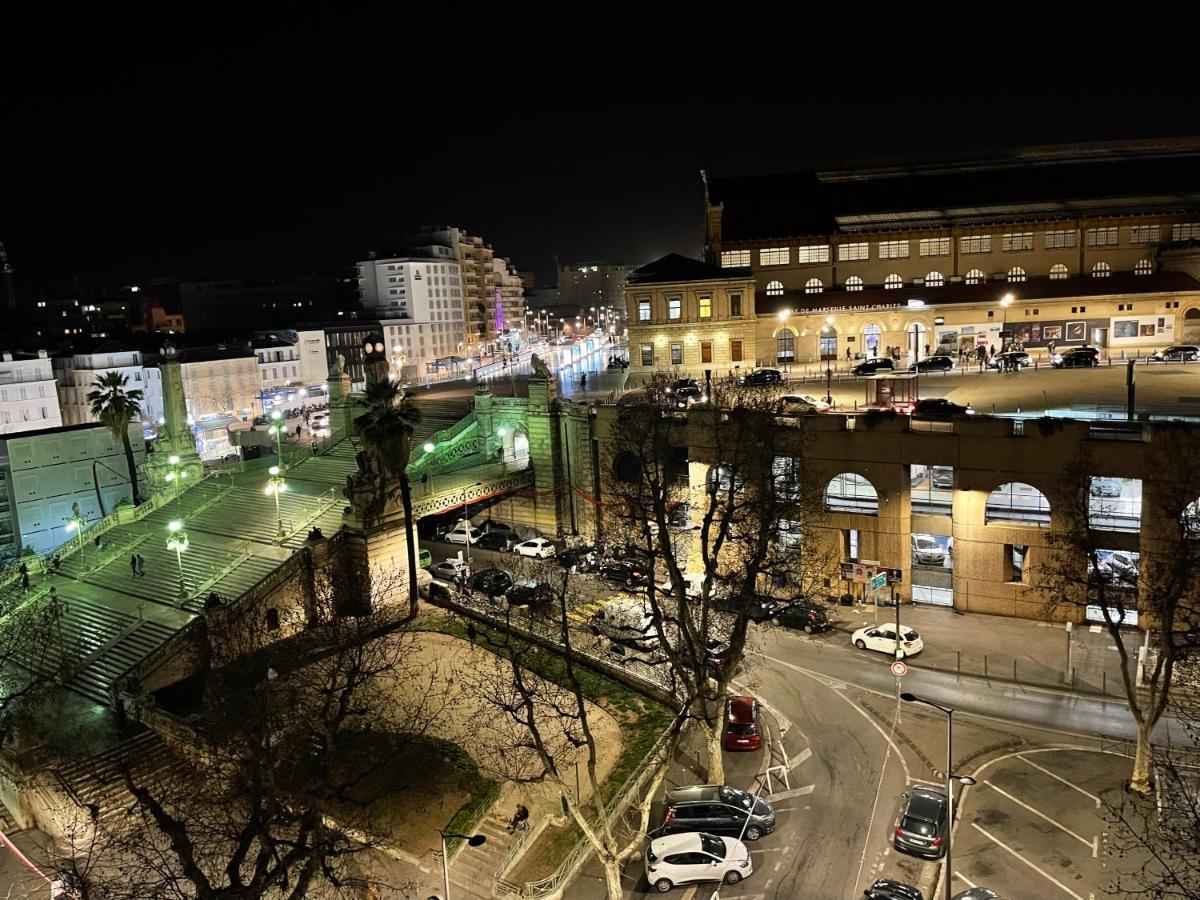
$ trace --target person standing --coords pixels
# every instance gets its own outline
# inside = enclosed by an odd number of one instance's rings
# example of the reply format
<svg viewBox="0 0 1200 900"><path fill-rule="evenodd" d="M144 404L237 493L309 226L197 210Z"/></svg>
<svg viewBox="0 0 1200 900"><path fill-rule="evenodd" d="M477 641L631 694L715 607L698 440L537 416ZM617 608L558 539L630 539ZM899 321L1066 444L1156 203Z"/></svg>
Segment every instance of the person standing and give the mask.
<svg viewBox="0 0 1200 900"><path fill-rule="evenodd" d="M137 570L137 574L142 577L145 577L145 561L143 556L139 553L136 554Z"/></svg>
<svg viewBox="0 0 1200 900"><path fill-rule="evenodd" d="M21 579L22 590L28 590L30 584L29 571L26 563L22 562L19 567L19 571Z"/></svg>
<svg viewBox="0 0 1200 900"><path fill-rule="evenodd" d="M138 556L135 552L131 557L130 562L131 571L132 575L136 578L138 574Z"/></svg>

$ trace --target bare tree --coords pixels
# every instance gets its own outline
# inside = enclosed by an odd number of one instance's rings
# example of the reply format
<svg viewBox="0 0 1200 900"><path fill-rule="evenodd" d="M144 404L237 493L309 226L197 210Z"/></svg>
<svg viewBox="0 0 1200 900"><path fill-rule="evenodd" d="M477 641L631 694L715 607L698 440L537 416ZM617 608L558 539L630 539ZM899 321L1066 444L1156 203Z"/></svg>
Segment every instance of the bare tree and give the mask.
<svg viewBox="0 0 1200 900"><path fill-rule="evenodd" d="M17 563L10 570L0 574L0 593L0 745L6 742L14 725L36 700L40 692L68 673L74 656L69 648L63 648L60 630L63 602L42 586L35 595L21 584L26 573L19 572Z"/></svg>
<svg viewBox="0 0 1200 900"><path fill-rule="evenodd" d="M1083 477L1071 483L1066 504L1060 502L1054 531L1048 536L1049 551L1039 573L1047 613L1098 607L1121 664L1122 686L1137 729L1136 748L1129 789L1143 795L1152 793L1152 735L1167 710L1178 663L1200 646L1200 453L1188 429L1158 425L1142 474L1142 507L1146 512L1138 553L1104 546L1104 542L1120 544L1120 538L1106 537L1123 512L1104 485ZM1129 641L1127 623L1135 612L1144 627L1154 632L1157 647L1143 668L1136 665L1138 640ZM1076 473L1093 473L1095 465L1089 453L1083 452L1070 467Z"/></svg>

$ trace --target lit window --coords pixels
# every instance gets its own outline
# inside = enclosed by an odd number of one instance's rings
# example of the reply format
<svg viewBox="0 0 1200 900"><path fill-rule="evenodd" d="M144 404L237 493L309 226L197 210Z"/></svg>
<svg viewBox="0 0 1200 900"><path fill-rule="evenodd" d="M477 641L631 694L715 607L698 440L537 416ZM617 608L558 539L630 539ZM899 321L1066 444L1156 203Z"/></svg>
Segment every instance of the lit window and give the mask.
<svg viewBox="0 0 1200 900"><path fill-rule="evenodd" d="M909 241L905 240L903 241L883 241L879 242L879 259L886 259L909 258Z"/></svg>
<svg viewBox="0 0 1200 900"><path fill-rule="evenodd" d="M1187 241L1200 239L1200 222L1195 223L1183 223L1172 225L1172 241ZM44 303L40 303L39 306L44 306Z"/></svg>
<svg viewBox="0 0 1200 900"><path fill-rule="evenodd" d="M794 349L795 343L795 336L791 330L785 328L780 331L777 336L777 362L789 362L793 360L795 355Z"/></svg>
<svg viewBox="0 0 1200 900"><path fill-rule="evenodd" d="M711 318L712 314L712 298L709 296L702 296L698 298L699 308L699 318L704 319Z"/></svg>
<svg viewBox="0 0 1200 900"><path fill-rule="evenodd" d="M986 274L981 270L977 269L973 269L968 271L965 277L966 284L970 285L983 283L986 279Z"/></svg>
<svg viewBox="0 0 1200 900"><path fill-rule="evenodd" d="M1051 280L1064 280L1068 278L1069 274L1069 270L1067 266L1063 264L1056 264L1051 267L1049 276Z"/></svg>
<svg viewBox="0 0 1200 900"><path fill-rule="evenodd" d="M1032 250L1033 238L1033 232L1024 232L1020 233L1008 233L1002 235L1002 250L1006 252Z"/></svg>
<svg viewBox="0 0 1200 900"><path fill-rule="evenodd" d="M747 249L745 250L721 251L721 264L722 268L749 267L751 264L751 251Z"/></svg>
<svg viewBox="0 0 1200 900"><path fill-rule="evenodd" d="M668 318L672 321L678 321L681 317L681 298L676 297L668 299Z"/></svg>
<svg viewBox="0 0 1200 900"><path fill-rule="evenodd" d="M845 287L847 291L862 291L864 288L864 283L862 278L858 276L850 276L845 283Z"/></svg>
<svg viewBox="0 0 1200 900"><path fill-rule="evenodd" d="M1044 232L1044 249L1059 249L1072 248L1076 246L1076 230L1054 230Z"/></svg>
<svg viewBox="0 0 1200 900"><path fill-rule="evenodd" d="M1025 483L1014 482L1002 485L990 493L985 506L985 524L1009 523L1042 527L1050 527L1050 506L1045 496L1035 488Z"/></svg>
<svg viewBox="0 0 1200 900"><path fill-rule="evenodd" d="M1093 267L1091 272L1092 276L1097 278L1102 277L1109 277L1111 274L1111 266L1107 263L1102 261L1096 263Z"/></svg>
<svg viewBox="0 0 1200 900"><path fill-rule="evenodd" d="M1088 510L1090 527L1099 529L1136 532L1140 530L1140 523L1142 500L1142 482L1138 479L1104 476L1091 476L1089 484Z"/></svg>
<svg viewBox="0 0 1200 900"><path fill-rule="evenodd" d="M1130 243L1135 244L1150 244L1159 242L1160 228L1158 225L1136 225L1130 227Z"/></svg>
<svg viewBox="0 0 1200 900"><path fill-rule="evenodd" d="M642 322L647 322L651 321L651 301L647 300L640 300L638 307L638 319Z"/></svg>
<svg viewBox="0 0 1200 900"><path fill-rule="evenodd" d="M762 248L759 252L759 266L787 265L790 263L790 248L786 247L779 247L777 248Z"/></svg>
<svg viewBox="0 0 1200 900"><path fill-rule="evenodd" d="M843 262L850 261L861 261L869 259L869 244L865 242L860 243L840 244L838 250L838 259Z"/></svg>
<svg viewBox="0 0 1200 900"><path fill-rule="evenodd" d="M939 238L919 239L919 255L923 257L930 256L948 256L951 252L951 237L937 237Z"/></svg>
<svg viewBox="0 0 1200 900"><path fill-rule="evenodd" d="M980 235L964 236L960 238L960 253L965 254L991 253L991 234L987 235Z"/></svg>
<svg viewBox="0 0 1200 900"><path fill-rule="evenodd" d="M641 366L653 366L654 362L654 356L653 345L649 344L643 344L641 347Z"/></svg>
<svg viewBox="0 0 1200 900"><path fill-rule="evenodd" d="M1114 246L1119 243L1118 230L1119 229L1115 226L1100 228L1092 228L1086 230L1086 243L1088 247L1103 246Z"/></svg>
<svg viewBox="0 0 1200 900"><path fill-rule="evenodd" d="M778 281L771 281L766 288L766 294L769 296L781 296L784 292L784 288L782 282Z"/></svg>
<svg viewBox="0 0 1200 900"><path fill-rule="evenodd" d="M931 271L925 277L924 282L926 287L940 287L944 286L944 277L941 272Z"/></svg>
<svg viewBox="0 0 1200 900"><path fill-rule="evenodd" d="M823 284L820 278L810 278L805 285L805 293L820 293L823 289Z"/></svg>
<svg viewBox="0 0 1200 900"><path fill-rule="evenodd" d="M904 283L900 275L892 273L885 277L884 288L888 290L902 288Z"/></svg>
<svg viewBox="0 0 1200 900"><path fill-rule="evenodd" d="M1010 282L1025 282L1027 277L1025 270L1020 267L1013 267L1008 270L1007 279Z"/></svg>
<svg viewBox="0 0 1200 900"><path fill-rule="evenodd" d="M1135 265L1134 272L1135 275L1148 275L1153 273L1153 264L1151 260L1147 259L1142 259Z"/></svg>
<svg viewBox="0 0 1200 900"><path fill-rule="evenodd" d="M826 488L825 495L826 509L871 515L877 515L879 508L877 491L868 479L855 473L842 473L831 479Z"/></svg>
<svg viewBox="0 0 1200 900"><path fill-rule="evenodd" d="M829 245L810 245L798 247L797 252L797 264L827 263L829 260Z"/></svg>

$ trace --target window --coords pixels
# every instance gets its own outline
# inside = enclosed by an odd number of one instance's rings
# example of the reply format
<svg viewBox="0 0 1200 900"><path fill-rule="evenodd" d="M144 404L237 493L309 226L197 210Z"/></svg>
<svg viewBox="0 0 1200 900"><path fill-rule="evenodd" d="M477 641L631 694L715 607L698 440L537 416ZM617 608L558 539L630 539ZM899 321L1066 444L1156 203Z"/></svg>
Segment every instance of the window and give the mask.
<svg viewBox="0 0 1200 900"><path fill-rule="evenodd" d="M742 298L740 294L734 294L730 296L730 315L734 317L741 316L742 312L741 303L742 305Z"/></svg>
<svg viewBox="0 0 1200 900"><path fill-rule="evenodd" d="M1004 580L1013 583L1024 583L1026 568L1025 562L1028 550L1028 545L1012 544L1005 544L1004 549Z"/></svg>
<svg viewBox="0 0 1200 900"><path fill-rule="evenodd" d="M682 343L671 343L671 365L678 366L682 364L683 358Z"/></svg>
<svg viewBox="0 0 1200 900"><path fill-rule="evenodd" d="M1186 241L1200 239L1200 223L1180 223L1172 226L1172 241Z"/></svg>
<svg viewBox="0 0 1200 900"><path fill-rule="evenodd" d="M759 266L788 265L790 262L790 248L786 247L778 247L776 248L763 248L759 250Z"/></svg>
<svg viewBox="0 0 1200 900"><path fill-rule="evenodd" d="M678 297L668 298L668 317L670 321L679 321L681 317L681 298Z"/></svg>
<svg viewBox="0 0 1200 900"><path fill-rule="evenodd" d="M721 251L721 267L725 268L744 267L749 267L751 264L751 251L748 249L744 250Z"/></svg>
<svg viewBox="0 0 1200 900"><path fill-rule="evenodd" d="M711 296L701 296L698 298L699 308L699 318L704 319L711 318L712 314L712 300Z"/></svg>
<svg viewBox="0 0 1200 900"><path fill-rule="evenodd" d="M1109 277L1111 274L1111 266L1107 263L1102 261L1094 264L1091 273L1092 277Z"/></svg>
<svg viewBox="0 0 1200 900"><path fill-rule="evenodd" d="M1105 476L1092 476L1089 485L1089 526L1096 529L1136 532L1140 530L1142 487L1140 480Z"/></svg>
<svg viewBox="0 0 1200 900"><path fill-rule="evenodd" d="M649 344L643 344L641 347L641 365L645 367L654 366L654 356L653 345Z"/></svg>
<svg viewBox="0 0 1200 900"><path fill-rule="evenodd" d="M1150 244L1159 242L1160 228L1158 225L1136 225L1130 227L1130 243L1135 244Z"/></svg>
<svg viewBox="0 0 1200 900"><path fill-rule="evenodd" d="M1115 225L1111 227L1097 228L1086 229L1086 245L1089 247L1104 246L1114 246L1119 243L1118 234L1118 229Z"/></svg>
<svg viewBox="0 0 1200 900"><path fill-rule="evenodd" d="M874 515L878 514L878 495L876 490L868 479L855 473L843 473L836 476L828 483L825 493L825 503L828 510Z"/></svg>
<svg viewBox="0 0 1200 900"><path fill-rule="evenodd" d="M838 259L843 262L850 261L861 261L869 259L869 244L865 242L858 243L842 244L838 246Z"/></svg>
<svg viewBox="0 0 1200 900"><path fill-rule="evenodd" d="M1153 262L1148 259L1141 259L1136 263L1134 270L1134 275L1148 275L1153 273Z"/></svg>
<svg viewBox="0 0 1200 900"><path fill-rule="evenodd" d="M1020 267L1011 267L1007 274L1007 280L1010 282L1022 282L1026 281L1026 273L1024 269Z"/></svg>
<svg viewBox="0 0 1200 900"><path fill-rule="evenodd" d="M1069 271L1067 266L1063 264L1056 264L1051 267L1049 276L1051 280L1063 280L1067 279L1069 275Z"/></svg>
<svg viewBox="0 0 1200 900"><path fill-rule="evenodd" d="M810 278L805 285L805 293L809 294L822 292L824 286L820 278Z"/></svg>
<svg viewBox="0 0 1200 900"><path fill-rule="evenodd" d="M797 247L797 264L825 263L829 262L829 245L810 245Z"/></svg>
<svg viewBox="0 0 1200 900"><path fill-rule="evenodd" d="M919 239L919 255L923 257L932 256L948 256L951 252L951 237L937 237L939 238Z"/></svg>
<svg viewBox="0 0 1200 900"><path fill-rule="evenodd" d="M909 241L906 240L902 241L881 241L878 246L879 250L879 259L896 259L909 257Z"/></svg>
<svg viewBox="0 0 1200 900"><path fill-rule="evenodd" d="M731 362L741 362L743 358L743 342L740 340L731 340L730 345L730 356Z"/></svg>
<svg viewBox="0 0 1200 900"><path fill-rule="evenodd" d="M1002 248L1003 252L1024 251L1032 250L1033 238L1033 232L1022 232L1020 233L1007 233L1002 235Z"/></svg>
<svg viewBox="0 0 1200 900"><path fill-rule="evenodd" d="M970 285L982 283L986 281L986 274L981 270L977 269L973 269L968 271L965 277L966 284Z"/></svg>
<svg viewBox="0 0 1200 900"><path fill-rule="evenodd" d="M701 351L701 363L712 363L712 341L702 341L700 345Z"/></svg>
<svg viewBox="0 0 1200 900"><path fill-rule="evenodd" d="M1140 553L1133 551L1127 551L1103 549L1095 549L1094 560L1089 555L1088 564L1089 581L1094 585L1102 584L1108 588L1129 589L1136 588L1140 572ZM1089 607L1089 619L1093 618ZM1118 614L1113 618L1121 618Z"/></svg>
<svg viewBox="0 0 1200 900"><path fill-rule="evenodd" d="M944 277L941 272L933 271L925 275L924 283L926 287L940 287L944 286Z"/></svg>
<svg viewBox="0 0 1200 900"><path fill-rule="evenodd" d="M1040 527L1050 527L1050 506L1045 496L1035 488L1025 483L1014 482L1002 485L990 493L985 506L985 524L1001 523L1025 525Z"/></svg>
<svg viewBox="0 0 1200 900"><path fill-rule="evenodd" d="M781 296L784 292L784 288L782 282L778 281L770 281L766 288L766 294L769 296Z"/></svg>
<svg viewBox="0 0 1200 900"><path fill-rule="evenodd" d="M638 320L641 322L647 322L651 321L651 301L647 300L640 300L638 306Z"/></svg>
<svg viewBox="0 0 1200 900"><path fill-rule="evenodd" d="M1076 230L1055 230L1044 232L1044 249L1059 249L1072 248L1076 246Z"/></svg>
<svg viewBox="0 0 1200 900"><path fill-rule="evenodd" d="M978 235L964 236L960 238L960 253L967 254L990 253L992 235Z"/></svg>
<svg viewBox="0 0 1200 900"><path fill-rule="evenodd" d="M900 275L892 273L885 278L884 285L885 290L898 289L902 288L904 282Z"/></svg>
<svg viewBox="0 0 1200 900"><path fill-rule="evenodd" d="M864 288L864 283L862 278L858 276L850 276L845 283L845 287L847 291L862 291Z"/></svg>
<svg viewBox="0 0 1200 900"><path fill-rule="evenodd" d="M910 499L913 513L941 515L951 513L954 481L952 467L938 466L912 465L910 469Z"/></svg>
<svg viewBox="0 0 1200 900"><path fill-rule="evenodd" d="M776 336L777 346L777 360L780 362L789 362L794 360L794 349L795 337L792 331L785 328L780 331Z"/></svg>

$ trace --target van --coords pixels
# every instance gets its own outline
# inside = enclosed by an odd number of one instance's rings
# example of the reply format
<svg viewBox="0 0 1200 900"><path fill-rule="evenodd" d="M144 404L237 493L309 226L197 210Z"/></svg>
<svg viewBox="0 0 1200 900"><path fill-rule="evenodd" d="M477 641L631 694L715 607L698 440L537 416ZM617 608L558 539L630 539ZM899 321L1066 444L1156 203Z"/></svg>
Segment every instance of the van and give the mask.
<svg viewBox="0 0 1200 900"><path fill-rule="evenodd" d="M625 644L639 650L650 651L658 648L658 640L653 613L645 600L624 595L616 595L606 600L589 620L589 628L594 635L603 636L613 641Z"/></svg>

